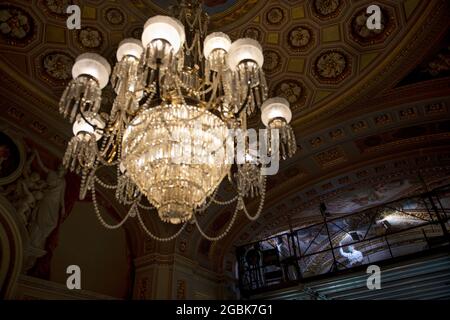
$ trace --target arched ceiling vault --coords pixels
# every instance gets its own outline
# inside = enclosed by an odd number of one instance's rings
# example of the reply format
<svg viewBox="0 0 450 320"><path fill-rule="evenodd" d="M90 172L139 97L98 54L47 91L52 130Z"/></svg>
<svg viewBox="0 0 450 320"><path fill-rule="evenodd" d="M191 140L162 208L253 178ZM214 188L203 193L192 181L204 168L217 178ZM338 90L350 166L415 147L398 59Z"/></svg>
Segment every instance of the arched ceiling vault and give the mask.
<svg viewBox="0 0 450 320"><path fill-rule="evenodd" d="M179 253L192 256L203 254L205 263L214 256L214 264L218 269L236 241L257 237L286 227L287 221L276 226L272 221L279 220L277 211L290 213L291 221L300 224L311 218L301 213L324 198L331 199L341 189L373 185L372 176L389 177L394 172L404 172L403 177L408 177L408 172L422 165L419 159L429 155L431 159L426 167L444 167L448 161L448 129L450 85L447 77L399 86L421 63L438 54L443 41L447 41L450 7L447 0L407 1L378 0L383 12L383 29L377 34L364 28L363 10L374 1L326 0L295 0L264 1L251 0L247 1L230 1L211 18L213 30L227 31L233 39L243 36L257 38L263 45L266 63L265 70L272 94L285 96L291 102L294 114L293 124L298 135L299 151L295 158L283 164L279 175L271 178L267 209L261 222L252 224L240 219L232 235L220 243L208 244L201 240L197 232L189 228L175 245ZM70 126L57 114L58 100L71 75L70 70L76 56L83 52L92 51L100 53L114 63L114 53L119 42L125 37L139 37L145 20L151 15L166 12L150 0L113 1L89 0L72 1L82 7L82 30L66 29L64 10L67 0L1 1L0 18L10 15L25 21L18 29L0 34L0 104L2 116L33 133L37 138L49 144L49 148L62 153L71 134ZM217 209L203 218L202 222L215 231L230 211ZM107 89L103 95L107 103L114 97ZM158 231L170 232L162 225ZM226 187L223 197L228 197Z"/></svg>

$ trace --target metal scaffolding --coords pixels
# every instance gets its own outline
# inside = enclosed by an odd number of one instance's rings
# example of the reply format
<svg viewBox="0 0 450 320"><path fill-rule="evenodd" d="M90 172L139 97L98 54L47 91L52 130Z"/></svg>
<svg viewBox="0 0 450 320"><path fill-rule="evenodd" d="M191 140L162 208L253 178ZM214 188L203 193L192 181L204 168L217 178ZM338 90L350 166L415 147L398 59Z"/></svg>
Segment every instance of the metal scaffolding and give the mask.
<svg viewBox="0 0 450 320"><path fill-rule="evenodd" d="M258 292L300 284L319 276L330 276L367 265L422 252L439 247L450 246L449 224L450 210L450 185L443 187L414 196L400 199L359 212L332 218L326 209L325 204L321 204L320 209L323 218L322 222L306 227L291 230L266 239L237 247L236 252L238 264L239 285L242 296L248 296Z"/></svg>

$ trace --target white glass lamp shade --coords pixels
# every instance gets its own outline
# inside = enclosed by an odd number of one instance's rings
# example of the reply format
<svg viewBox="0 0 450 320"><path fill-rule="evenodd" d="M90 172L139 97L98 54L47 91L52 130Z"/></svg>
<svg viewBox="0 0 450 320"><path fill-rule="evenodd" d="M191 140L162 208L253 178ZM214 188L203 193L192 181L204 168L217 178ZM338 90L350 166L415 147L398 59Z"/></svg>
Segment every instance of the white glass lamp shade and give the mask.
<svg viewBox="0 0 450 320"><path fill-rule="evenodd" d="M232 44L231 40L227 34L220 32L214 32L216 33L212 33L205 38L204 45L204 55L207 60L208 58L213 51L218 49L225 50L223 51L228 52Z"/></svg>
<svg viewBox="0 0 450 320"><path fill-rule="evenodd" d="M102 136L102 131L105 127L105 122L98 115L94 117L95 116L85 116L86 120L80 115L79 115L73 125L73 132L76 137L80 132L94 133L97 142L98 141L100 140ZM93 125L97 127L94 129Z"/></svg>
<svg viewBox="0 0 450 320"><path fill-rule="evenodd" d="M272 98L264 102L261 108L261 117L263 122L266 127L269 127L270 122L275 119L279 119L283 118L288 125L292 119L292 114L289 103L286 99L282 98Z"/></svg>
<svg viewBox="0 0 450 320"><path fill-rule="evenodd" d="M84 53L77 57L76 61L72 69L72 75L74 79L78 78L81 75L87 75L91 76L96 79L99 83L100 88L103 89L107 85L109 81L109 77L111 73L111 69L110 65L106 59L99 55L95 53Z"/></svg>
<svg viewBox="0 0 450 320"><path fill-rule="evenodd" d="M127 38L120 43L117 52L117 60L120 61L122 60L124 56L132 56L138 59L140 59L141 56L143 52L142 42L139 40L131 38Z"/></svg>
<svg viewBox="0 0 450 320"><path fill-rule="evenodd" d="M153 41L158 39L162 39L170 43L175 53L178 52L185 41L185 32L183 24L178 20L171 17L158 15L151 18L146 22L144 26L144 30L142 36L142 43L145 48Z"/></svg>
<svg viewBox="0 0 450 320"><path fill-rule="evenodd" d="M238 65L242 62L246 60L251 60L257 63L260 68L262 68L264 61L263 51L261 46L258 41L250 38L244 38L233 42L229 50L228 55L228 64L231 69L235 70Z"/></svg>

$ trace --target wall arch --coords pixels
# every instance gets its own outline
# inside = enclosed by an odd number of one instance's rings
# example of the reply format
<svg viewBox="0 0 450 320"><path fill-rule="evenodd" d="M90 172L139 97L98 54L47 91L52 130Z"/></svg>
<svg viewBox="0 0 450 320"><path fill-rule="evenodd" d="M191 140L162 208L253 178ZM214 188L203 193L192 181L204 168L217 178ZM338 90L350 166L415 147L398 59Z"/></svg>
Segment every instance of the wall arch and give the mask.
<svg viewBox="0 0 450 320"><path fill-rule="evenodd" d="M23 259L24 237L26 230L16 221L15 210L7 199L0 195L0 299L14 299L15 290L15 286L22 269Z"/></svg>

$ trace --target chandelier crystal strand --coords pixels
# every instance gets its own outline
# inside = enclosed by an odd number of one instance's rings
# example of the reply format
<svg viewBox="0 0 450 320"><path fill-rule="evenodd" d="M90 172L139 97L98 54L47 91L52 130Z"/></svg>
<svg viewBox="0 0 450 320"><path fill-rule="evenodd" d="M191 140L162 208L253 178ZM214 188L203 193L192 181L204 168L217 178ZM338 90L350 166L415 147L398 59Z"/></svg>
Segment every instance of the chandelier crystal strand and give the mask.
<svg viewBox="0 0 450 320"><path fill-rule="evenodd" d="M100 109L101 101L101 91L107 84L111 69L107 61L102 57L96 54L87 53L81 55L77 58L72 70L74 80L70 83L62 97L60 103L60 112L65 118L69 117L70 122L73 122L73 130L74 136L70 141L63 160L63 165L71 171L75 171L82 176L80 192L80 198L83 199L89 186L87 183L96 165L98 154L97 142L102 138L103 131L105 127L105 121L98 113Z"/></svg>
<svg viewBox="0 0 450 320"><path fill-rule="evenodd" d="M232 82L230 91L231 97L228 97L231 103L235 105L239 113L243 108L249 116L253 115L256 111L258 102L264 101L266 97L267 88L261 88L262 83L260 80L264 75L262 71L262 67L264 63L264 57L262 48L258 41L250 38L244 38L233 42L229 50L227 61L230 70L234 72L231 78Z"/></svg>
<svg viewBox="0 0 450 320"><path fill-rule="evenodd" d="M243 197L239 197L238 203L242 208L248 219L252 221L256 221L261 215L264 207L266 194L266 178L264 175L263 179L259 205L256 214L253 216L251 216L246 207Z"/></svg>
<svg viewBox="0 0 450 320"><path fill-rule="evenodd" d="M193 106L173 105L156 107L144 112L134 119L138 124L127 129L124 138L122 159L125 166L142 192L147 196L150 202L158 209L161 220L173 223L181 223L191 219L194 209L202 206L208 196L212 193L228 172L230 166L224 165L226 152L223 143L228 134L226 126L220 119L206 111ZM198 117L195 123L180 125L180 120ZM210 150L216 151L215 157L211 159ZM161 119L165 120L165 126L161 124ZM168 136L167 129L172 133Z"/></svg>
<svg viewBox="0 0 450 320"><path fill-rule="evenodd" d="M65 118L69 118L69 122L74 122L78 112L91 111L95 112L99 110L101 103L101 90L97 81L89 76L81 76L72 81L66 89L61 100L60 107L60 112Z"/></svg>
<svg viewBox="0 0 450 320"><path fill-rule="evenodd" d="M206 234L199 224L199 223L195 214L193 218L193 219L201 235L208 240L213 242L218 241L224 238L231 230L236 220L238 214L240 210L239 205L240 204L237 204L235 210L231 219L227 227L223 233L215 237L210 236Z"/></svg>
<svg viewBox="0 0 450 320"><path fill-rule="evenodd" d="M123 225L128 219L130 217L133 215L133 210L136 210L134 205L131 207L127 214L123 219L122 221L115 225L112 225L106 222L101 215L97 201L95 188L95 184L94 183L91 187L92 200L93 202L94 210L98 219L102 226L103 226L107 229L114 230L119 228L123 226Z"/></svg>
<svg viewBox="0 0 450 320"><path fill-rule="evenodd" d="M202 213L206 211L212 204L214 199L217 194L218 190L218 188L216 188L214 192L210 196L208 200L200 207L196 209L197 212Z"/></svg>
<svg viewBox="0 0 450 320"><path fill-rule="evenodd" d="M279 98L267 100L268 88L263 70L264 57L261 45L255 40L247 38L232 42L226 34L217 32L207 35L208 16L202 9L202 1L187 0L179 2L175 9L177 18L165 16L153 16L145 23L141 41L134 39L126 39L120 43L117 52L117 61L111 76L111 68L105 59L95 53L86 53L78 57L72 71L74 80L68 85L60 101L60 113L73 123L74 136L69 143L63 164L82 175L80 197L84 198L88 190L92 190L97 215L99 215L95 192L95 185L114 191L119 203L131 206L128 216L136 216L147 234L155 240L170 241L180 234L185 226L174 236L166 238L157 237L146 229L138 209L157 209L160 220L174 224L195 222L203 236L215 242L225 236L209 237L200 228L195 214L205 212L211 204L228 205L237 201L235 214L225 233L229 232L241 208L252 221L260 216L265 199L265 178L262 174L266 162L257 154L258 142L251 146L246 141L245 154L246 162L231 166L229 149L238 146L238 139L228 133L236 130L246 135L248 120L258 112L271 137L270 131L280 133L280 141L271 141L270 155L277 157L280 150L283 158L292 157L296 149L294 133L289 124L292 117L288 101ZM110 76L116 97L108 113L101 113L101 91L107 84ZM215 199L221 183L228 176L238 194L229 200L222 201ZM102 182L97 175L100 168L116 166L117 181L115 185ZM260 205L255 216L248 215L243 198L251 198L261 196ZM142 196L146 197L151 206L141 204ZM99 216L101 223L108 226Z"/></svg>
<svg viewBox="0 0 450 320"><path fill-rule="evenodd" d="M93 134L85 132L82 132L75 136L69 141L67 149L63 159L63 164L66 169L70 169L71 173L75 171L78 174L82 174L83 171L93 166L97 155L97 145Z"/></svg>
<svg viewBox="0 0 450 320"><path fill-rule="evenodd" d="M108 83L109 76L111 72L111 68L108 62L104 58L97 54L93 53L86 53L81 55L77 58L72 70L73 79L66 89L61 98L59 111L65 118L69 118L71 124L75 121L77 114L82 113L90 112L95 115L100 110L101 102L101 91Z"/></svg>
<svg viewBox="0 0 450 320"><path fill-rule="evenodd" d="M138 203L138 207L145 210L155 210L156 208L152 206L147 206L140 203Z"/></svg>
<svg viewBox="0 0 450 320"><path fill-rule="evenodd" d="M138 187L131 179L128 175L125 166L121 162L116 169L117 175L117 179L116 198L119 202L126 205L133 202L137 198L141 195L140 191ZM117 149L117 155L118 159L122 159L122 145L118 145ZM117 134L119 141L122 141L122 130L120 130Z"/></svg>
<svg viewBox="0 0 450 320"><path fill-rule="evenodd" d="M119 203L124 204L128 204L134 200L139 194L139 190L137 186L125 175L127 174L121 174L118 178L118 184L116 190L116 197Z"/></svg>
<svg viewBox="0 0 450 320"><path fill-rule="evenodd" d="M226 201L222 201L216 200L214 197L212 201L216 204L223 206L224 206L234 203L238 198L237 194L236 196L235 196L231 199Z"/></svg>
<svg viewBox="0 0 450 320"><path fill-rule="evenodd" d="M274 123L273 127L280 130L280 137L281 155L284 160L288 158L290 158L294 156L297 150L297 147L295 135L293 130L291 126L287 124L282 124L281 126Z"/></svg>
<svg viewBox="0 0 450 320"><path fill-rule="evenodd" d="M204 205L200 208L196 209L198 210L196 211L200 213L206 211L213 203L221 206L225 206L229 205L233 203L238 199L238 195L234 196L232 199L224 201L216 200L216 197L219 190L219 188L218 187L210 197L208 201L204 203Z"/></svg>
<svg viewBox="0 0 450 320"><path fill-rule="evenodd" d="M269 128L269 131L275 129L279 131L280 137L279 145L281 150L281 155L283 159L291 158L296 153L297 149L296 141L294 132L289 124L292 118L292 113L289 106L289 102L283 98L270 98L262 106L261 111L263 123ZM272 135L268 133L270 146L270 139Z"/></svg>
<svg viewBox="0 0 450 320"><path fill-rule="evenodd" d="M166 238L162 238L155 235L149 230L143 221L142 217L141 216L140 211L137 207L136 209L137 217L139 222L145 233L153 239L160 242L169 242L179 237L183 231L184 231L187 226L187 222L183 224L181 228L175 234L171 236Z"/></svg>
<svg viewBox="0 0 450 320"><path fill-rule="evenodd" d="M117 189L117 185L111 185L104 182L97 177L95 177L95 181L101 186L106 189L110 190L114 190Z"/></svg>
<svg viewBox="0 0 450 320"><path fill-rule="evenodd" d="M263 186L263 177L260 169L257 165L250 163L245 163L241 165L238 165L238 170L235 175L236 175L236 179L237 187L241 196L253 198L259 196Z"/></svg>

